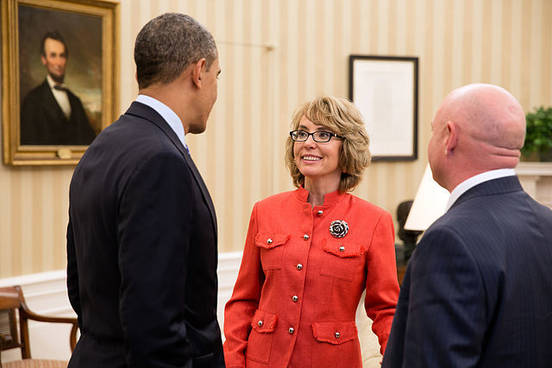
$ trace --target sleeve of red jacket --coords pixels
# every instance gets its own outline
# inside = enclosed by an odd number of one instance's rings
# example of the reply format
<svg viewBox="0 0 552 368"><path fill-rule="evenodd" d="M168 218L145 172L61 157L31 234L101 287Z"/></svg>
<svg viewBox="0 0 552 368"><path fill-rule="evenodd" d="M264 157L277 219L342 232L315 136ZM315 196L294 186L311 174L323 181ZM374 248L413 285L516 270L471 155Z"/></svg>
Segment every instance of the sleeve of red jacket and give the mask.
<svg viewBox="0 0 552 368"><path fill-rule="evenodd" d="M225 360L227 368L245 367L245 352L249 335L251 330L251 321L258 306L264 277L261 264L259 248L255 244L255 237L258 229L256 216L257 208L255 205L252 212L241 264L237 280L235 284L232 296L225 306L224 323L224 332L225 336L224 351Z"/></svg>
<svg viewBox="0 0 552 368"><path fill-rule="evenodd" d="M392 323L398 298L399 290L396 265L394 242L394 229L391 216L385 211L380 217L374 231L366 253L367 261L367 271L366 286L365 309L368 316L373 321L372 330L378 337L380 348L380 352L384 354Z"/></svg>

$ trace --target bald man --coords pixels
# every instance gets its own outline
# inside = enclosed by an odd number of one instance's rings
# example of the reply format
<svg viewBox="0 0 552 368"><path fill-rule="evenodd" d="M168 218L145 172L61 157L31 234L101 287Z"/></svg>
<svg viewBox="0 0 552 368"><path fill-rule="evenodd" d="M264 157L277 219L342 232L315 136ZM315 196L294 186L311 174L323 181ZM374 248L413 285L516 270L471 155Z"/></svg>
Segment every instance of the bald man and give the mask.
<svg viewBox="0 0 552 368"><path fill-rule="evenodd" d="M552 211L536 202L524 192L514 172L525 137L525 117L521 106L512 95L500 87L482 84L473 84L455 90L447 96L434 117L428 155L434 179L451 193L447 212L426 231L411 259L404 279L383 363L384 368L407 367L438 367L442 368L465 367L551 367L552 361Z"/></svg>

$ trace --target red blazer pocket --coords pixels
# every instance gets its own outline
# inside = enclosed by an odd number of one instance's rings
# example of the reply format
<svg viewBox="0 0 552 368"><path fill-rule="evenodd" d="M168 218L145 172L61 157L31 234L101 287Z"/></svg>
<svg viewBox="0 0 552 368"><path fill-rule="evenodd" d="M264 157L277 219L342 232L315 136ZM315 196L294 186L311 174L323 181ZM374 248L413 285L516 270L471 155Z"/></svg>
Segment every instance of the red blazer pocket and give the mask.
<svg viewBox="0 0 552 368"><path fill-rule="evenodd" d="M323 239L323 247L324 251L338 257L343 258L357 257L363 254L361 245L357 243L353 243L342 239Z"/></svg>
<svg viewBox="0 0 552 368"><path fill-rule="evenodd" d="M279 234L271 233L273 234L265 233L257 233L255 239L255 244L259 247L267 249L271 249L282 245L286 243L289 238L289 235L283 234Z"/></svg>
<svg viewBox="0 0 552 368"><path fill-rule="evenodd" d="M338 345L356 338L357 336L357 329L354 321L349 322L315 322L312 326L314 338L319 342L332 344L333 345Z"/></svg>
<svg viewBox="0 0 552 368"><path fill-rule="evenodd" d="M284 245L289 240L289 235L285 234L269 233L257 233L255 240L255 245L260 248L262 269L266 271L280 269L282 260Z"/></svg>
<svg viewBox="0 0 552 368"><path fill-rule="evenodd" d="M270 333L274 332L277 324L277 319L278 321L277 315L272 313L259 310L257 309L251 322L251 325L254 330L259 333Z"/></svg>
<svg viewBox="0 0 552 368"><path fill-rule="evenodd" d="M257 309L251 321L252 330L249 336L246 351L246 361L249 362L251 360L265 364L269 362L272 349L272 345L274 338L274 333L278 319L276 314L271 313L260 310ZM248 366L254 364L247 363Z"/></svg>

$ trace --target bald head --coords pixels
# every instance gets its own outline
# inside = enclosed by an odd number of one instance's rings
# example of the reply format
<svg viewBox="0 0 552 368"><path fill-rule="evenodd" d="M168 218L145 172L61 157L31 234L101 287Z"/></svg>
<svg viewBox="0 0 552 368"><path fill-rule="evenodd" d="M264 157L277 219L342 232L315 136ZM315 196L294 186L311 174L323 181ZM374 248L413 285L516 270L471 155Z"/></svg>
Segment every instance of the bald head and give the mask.
<svg viewBox="0 0 552 368"><path fill-rule="evenodd" d="M452 91L445 99L436 117L443 123L447 120L454 121L468 136L484 145L507 151L511 150L514 155L519 156L519 151L523 145L525 134L525 115L522 108L516 99L506 90L497 86L486 84L471 84Z"/></svg>
<svg viewBox="0 0 552 368"><path fill-rule="evenodd" d="M519 161L520 150L523 145L525 136L525 115L518 101L506 90L497 86L486 84L471 84L454 90L445 98L435 116L433 123L433 133L431 145L437 146L442 143L441 151L435 146L433 156L443 153L446 164L437 169L452 171L440 173L454 177L461 181L466 178L488 170L503 168L514 168ZM439 161L434 157L430 157L430 161Z"/></svg>

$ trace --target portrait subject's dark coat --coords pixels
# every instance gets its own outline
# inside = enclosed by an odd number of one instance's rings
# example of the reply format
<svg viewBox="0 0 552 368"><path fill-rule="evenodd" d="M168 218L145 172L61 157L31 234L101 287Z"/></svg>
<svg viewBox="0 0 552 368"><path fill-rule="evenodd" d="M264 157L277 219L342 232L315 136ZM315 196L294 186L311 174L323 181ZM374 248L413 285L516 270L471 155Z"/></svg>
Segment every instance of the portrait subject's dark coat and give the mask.
<svg viewBox="0 0 552 368"><path fill-rule="evenodd" d="M69 90L66 90L71 108L71 114L69 119L67 119L53 94L46 79L44 82L29 92L25 97L21 105L21 121L20 128L22 145L89 145L95 137L95 133L90 124L83 107L81 100Z"/></svg>
<svg viewBox="0 0 552 368"><path fill-rule="evenodd" d="M155 110L135 101L120 119L101 132L87 150L75 170L70 189L70 205L67 238L67 278L69 298L78 318L82 334L69 364L70 368L105 367L190 367L224 368L220 328L217 321L217 229L215 212L207 189L191 158L173 130Z"/></svg>
<svg viewBox="0 0 552 368"><path fill-rule="evenodd" d="M523 190L516 176L509 176L480 183L462 194L449 210L427 230L409 262L402 286L389 340L383 362L383 368L474 367L487 368L546 368L551 366L552 358L552 276L552 211L534 200Z"/></svg>

